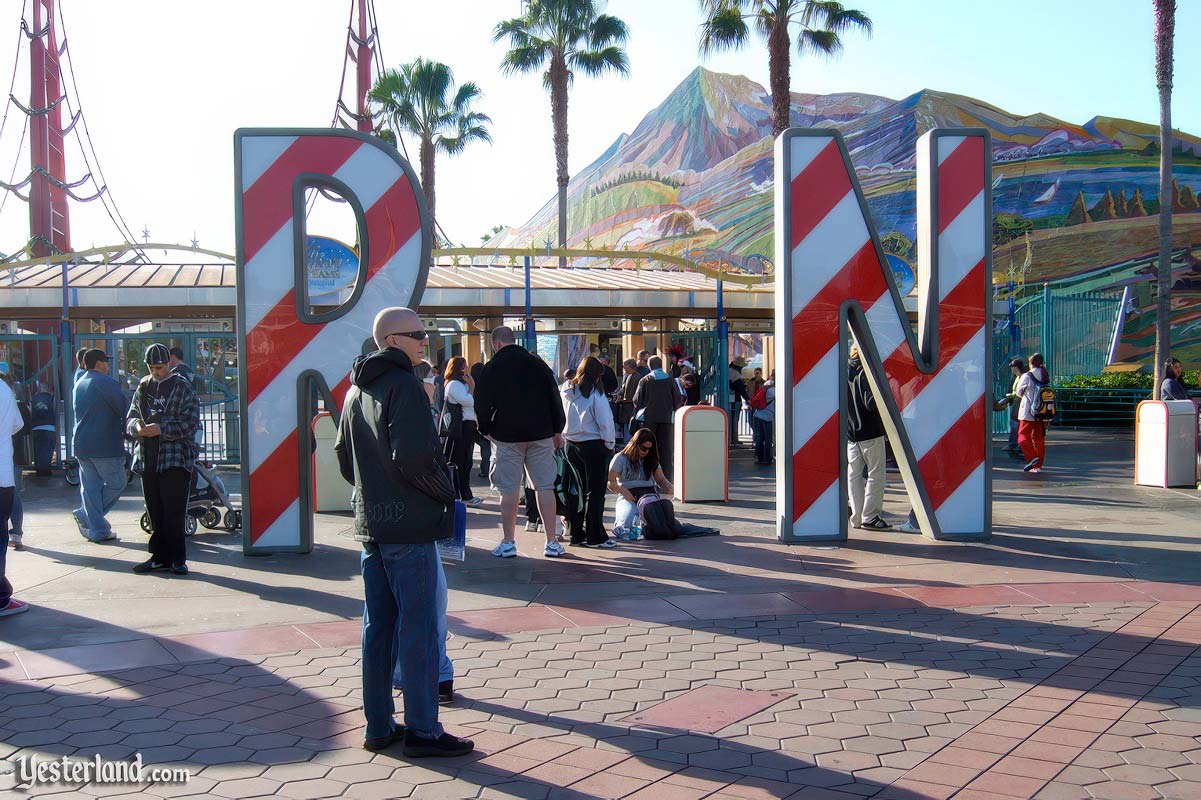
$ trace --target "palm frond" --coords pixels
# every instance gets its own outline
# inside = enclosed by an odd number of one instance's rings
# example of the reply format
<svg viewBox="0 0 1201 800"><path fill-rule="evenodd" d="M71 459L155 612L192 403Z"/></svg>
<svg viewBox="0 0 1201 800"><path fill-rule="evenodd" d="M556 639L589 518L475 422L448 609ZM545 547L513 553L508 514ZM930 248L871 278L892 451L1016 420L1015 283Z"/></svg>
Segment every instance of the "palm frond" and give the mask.
<svg viewBox="0 0 1201 800"><path fill-rule="evenodd" d="M461 114L467 112L472 102L481 97L483 93L479 86L473 82L467 82L460 85L450 106L454 113Z"/></svg>
<svg viewBox="0 0 1201 800"><path fill-rule="evenodd" d="M524 46L516 46L507 51L501 62L502 72L506 74L527 73L540 69L550 57L551 49L547 42L539 41L537 43Z"/></svg>
<svg viewBox="0 0 1201 800"><path fill-rule="evenodd" d="M594 19L588 30L588 45L590 49L597 50L614 44L619 45L627 42L629 33L628 28L624 22L618 18L607 14L601 14Z"/></svg>
<svg viewBox="0 0 1201 800"><path fill-rule="evenodd" d="M467 145L474 141L492 142L492 138L487 128L482 125L466 125L459 128L457 135L453 137L441 136L435 141L435 147L448 155L456 155L463 151Z"/></svg>
<svg viewBox="0 0 1201 800"><path fill-rule="evenodd" d="M797 39L797 47L800 54L812 53L828 57L836 55L842 51L843 47L842 42L838 34L832 31L824 30L805 29L800 32Z"/></svg>
<svg viewBox="0 0 1201 800"><path fill-rule="evenodd" d="M629 63L627 54L623 49L617 46L610 46L599 50L592 50L576 51L569 62L570 66L589 76L598 76L608 71L612 71L622 75L629 75Z"/></svg>
<svg viewBox="0 0 1201 800"><path fill-rule="evenodd" d="M742 46L749 37L749 30L738 3L723 3L704 19L700 27L700 52L705 55L725 50L733 50Z"/></svg>

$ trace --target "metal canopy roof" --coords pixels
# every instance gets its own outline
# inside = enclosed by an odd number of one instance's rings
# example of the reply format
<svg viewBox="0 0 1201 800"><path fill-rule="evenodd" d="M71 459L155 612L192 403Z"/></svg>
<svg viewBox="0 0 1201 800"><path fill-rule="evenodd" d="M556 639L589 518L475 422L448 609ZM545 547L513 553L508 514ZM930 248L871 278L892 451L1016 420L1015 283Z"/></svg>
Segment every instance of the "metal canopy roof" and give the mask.
<svg viewBox="0 0 1201 800"><path fill-rule="evenodd" d="M236 300L236 270L232 263L187 264L75 264L68 267L71 315L82 318L140 315L232 316ZM687 316L714 315L717 281L699 273L655 269L573 268L538 267L531 270L532 299L539 315L606 316L669 316L686 312ZM521 266L473 266L435 265L430 271L421 308L460 315L499 314L524 307L524 272ZM14 317L51 317L62 313L62 266L40 264L0 271L0 313ZM773 283L756 286L725 285L725 305L733 316L769 317L773 307Z"/></svg>

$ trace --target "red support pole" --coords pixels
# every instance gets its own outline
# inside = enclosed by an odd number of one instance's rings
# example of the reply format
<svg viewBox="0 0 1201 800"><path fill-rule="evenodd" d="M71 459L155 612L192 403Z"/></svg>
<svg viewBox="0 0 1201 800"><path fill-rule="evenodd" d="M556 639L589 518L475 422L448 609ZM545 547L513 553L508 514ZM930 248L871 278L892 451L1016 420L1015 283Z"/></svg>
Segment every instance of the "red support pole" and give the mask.
<svg viewBox="0 0 1201 800"><path fill-rule="evenodd" d="M56 103L63 94L58 50L54 31L56 0L33 0L33 31L40 32L45 26L46 32L31 39L31 86L30 105L34 113L30 122L31 140L31 167L34 172L30 190L30 234L33 241L33 257L42 257L71 250L66 192L49 181L47 174L60 183L65 182L65 157L61 116L61 104ZM53 110L36 113L55 103Z"/></svg>
<svg viewBox="0 0 1201 800"><path fill-rule="evenodd" d="M368 41L367 16L367 0L356 0L358 5L358 46L356 62L357 74L356 96L357 100L357 130L366 133L371 133L374 129L369 115L367 97L372 85L371 78L371 62L373 54L373 45Z"/></svg>

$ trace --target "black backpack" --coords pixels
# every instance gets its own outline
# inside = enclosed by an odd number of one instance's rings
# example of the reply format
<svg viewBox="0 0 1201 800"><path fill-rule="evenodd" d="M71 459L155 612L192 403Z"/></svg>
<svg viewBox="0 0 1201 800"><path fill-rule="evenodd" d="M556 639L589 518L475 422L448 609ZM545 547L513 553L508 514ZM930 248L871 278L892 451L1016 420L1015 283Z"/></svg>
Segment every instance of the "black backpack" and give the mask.
<svg viewBox="0 0 1201 800"><path fill-rule="evenodd" d="M578 472L568 459L564 450L559 450L555 452L556 464L556 476L554 486L554 490L557 502L557 516L566 516L583 513L584 508L584 495L582 489L582 482Z"/></svg>
<svg viewBox="0 0 1201 800"><path fill-rule="evenodd" d="M1033 401L1031 405L1031 412L1037 421L1051 421L1055 419L1057 410L1057 398L1055 390L1050 383L1043 383L1033 379L1035 390Z"/></svg>
<svg viewBox="0 0 1201 800"><path fill-rule="evenodd" d="M648 494L638 499L639 512L643 522L643 535L648 540L670 540L678 538L680 533L680 525L676 519L671 501L656 494Z"/></svg>

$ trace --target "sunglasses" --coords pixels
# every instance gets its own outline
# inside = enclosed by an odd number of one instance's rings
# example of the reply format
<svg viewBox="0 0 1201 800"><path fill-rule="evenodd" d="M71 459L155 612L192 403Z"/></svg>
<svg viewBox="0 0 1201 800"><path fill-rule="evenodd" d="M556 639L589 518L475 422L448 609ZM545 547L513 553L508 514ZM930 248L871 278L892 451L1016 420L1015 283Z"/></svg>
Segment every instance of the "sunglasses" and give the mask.
<svg viewBox="0 0 1201 800"><path fill-rule="evenodd" d="M423 329L421 330L415 331L395 332L387 335L390 336L400 336L405 337L419 341L424 341L427 337L427 331Z"/></svg>
<svg viewBox="0 0 1201 800"><path fill-rule="evenodd" d="M648 452L653 449L653 445L649 443L646 443L639 446L638 449L644 452Z"/></svg>

